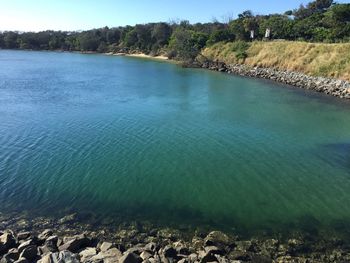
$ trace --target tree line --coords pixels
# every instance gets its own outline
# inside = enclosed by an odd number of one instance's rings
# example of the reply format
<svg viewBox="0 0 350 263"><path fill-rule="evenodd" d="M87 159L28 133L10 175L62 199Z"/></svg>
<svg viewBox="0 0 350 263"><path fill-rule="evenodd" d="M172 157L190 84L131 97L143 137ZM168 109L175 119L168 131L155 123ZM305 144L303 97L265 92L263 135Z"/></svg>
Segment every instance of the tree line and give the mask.
<svg viewBox="0 0 350 263"><path fill-rule="evenodd" d="M55 50L93 52L122 52L137 51L152 54L166 53L170 58L187 59L192 59L196 57L202 48L223 41L247 41L269 39L279 39L318 42L350 42L350 4L338 4L331 0L316 0L306 5L302 5L297 9L288 11L282 14L255 15L249 10L239 14L237 18L224 23L217 21L209 23L201 23L191 24L187 21L165 23L163 22L111 28L107 27L80 32L46 31L36 33L32 32L18 32L6 31L0 33L0 48L9 49Z"/></svg>

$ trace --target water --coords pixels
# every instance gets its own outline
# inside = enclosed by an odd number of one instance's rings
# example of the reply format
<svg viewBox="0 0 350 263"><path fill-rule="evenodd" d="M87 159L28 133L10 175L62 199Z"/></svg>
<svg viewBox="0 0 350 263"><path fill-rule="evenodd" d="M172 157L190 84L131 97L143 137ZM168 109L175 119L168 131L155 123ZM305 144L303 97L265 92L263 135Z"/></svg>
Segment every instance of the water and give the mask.
<svg viewBox="0 0 350 263"><path fill-rule="evenodd" d="M170 63L123 57L45 52L3 51L0 55L0 211L14 210L59 216L72 211L102 219L108 217L126 221L143 219L160 224L207 226L255 234L259 232L270 233L278 231L301 230L349 232L350 210L350 104L341 100L265 81L239 77L197 69L185 69Z"/></svg>

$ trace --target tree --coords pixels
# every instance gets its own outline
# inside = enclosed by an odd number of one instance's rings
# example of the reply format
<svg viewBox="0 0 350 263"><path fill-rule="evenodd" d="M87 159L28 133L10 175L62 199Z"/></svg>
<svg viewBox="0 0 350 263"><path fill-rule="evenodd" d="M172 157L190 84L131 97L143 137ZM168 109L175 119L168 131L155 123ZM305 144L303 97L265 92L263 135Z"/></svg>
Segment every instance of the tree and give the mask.
<svg viewBox="0 0 350 263"><path fill-rule="evenodd" d="M168 44L172 31L171 27L166 23L158 23L154 25L154 26L151 33L151 36L157 46L163 46Z"/></svg>
<svg viewBox="0 0 350 263"><path fill-rule="evenodd" d="M235 39L235 37L233 33L228 29L223 29L215 31L209 36L209 38L206 44L209 45L215 44L215 43L223 41L231 41Z"/></svg>
<svg viewBox="0 0 350 263"><path fill-rule="evenodd" d="M194 60L199 53L199 48L195 45L195 41L193 38L193 31L179 27L173 32L173 33L170 40L169 45L172 51L173 52L174 52L176 57L181 59L188 60Z"/></svg>
<svg viewBox="0 0 350 263"><path fill-rule="evenodd" d="M19 47L17 40L18 36L18 33L14 32L4 32L4 37L3 39L4 43L4 47L10 49L15 49Z"/></svg>

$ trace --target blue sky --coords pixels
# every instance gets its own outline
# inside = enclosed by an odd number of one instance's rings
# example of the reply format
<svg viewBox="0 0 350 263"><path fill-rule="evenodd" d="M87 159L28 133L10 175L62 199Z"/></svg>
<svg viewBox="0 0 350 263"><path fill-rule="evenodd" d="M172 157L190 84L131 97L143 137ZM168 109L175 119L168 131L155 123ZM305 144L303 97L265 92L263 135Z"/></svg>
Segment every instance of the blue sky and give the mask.
<svg viewBox="0 0 350 263"><path fill-rule="evenodd" d="M281 12L298 7L300 4L310 2L306 0L222 0L216 1L212 0L1 0L0 13L0 30L38 31L47 29L60 30L82 30L107 26L111 27L115 26L132 25L140 23L166 21L180 19L186 19L192 22L205 22L212 21L214 17L220 21L229 16L237 17L237 14L245 10L251 10L255 13L263 14ZM337 2L350 3L350 0L341 0Z"/></svg>

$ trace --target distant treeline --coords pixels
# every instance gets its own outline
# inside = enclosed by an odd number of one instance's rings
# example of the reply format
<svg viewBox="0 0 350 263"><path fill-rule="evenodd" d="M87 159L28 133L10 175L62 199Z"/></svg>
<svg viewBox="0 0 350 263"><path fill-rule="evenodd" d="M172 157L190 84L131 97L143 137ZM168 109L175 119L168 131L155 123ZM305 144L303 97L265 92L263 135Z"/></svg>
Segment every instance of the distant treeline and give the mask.
<svg viewBox="0 0 350 263"><path fill-rule="evenodd" d="M45 31L36 33L30 32L0 32L0 48L7 49L59 50L75 51L116 52L137 51L152 54L166 53L169 57L181 59L192 59L196 57L202 48L223 41L246 41L268 39L274 39L297 40L313 42L350 42L350 4L338 4L330 0L317 0L293 10L288 11L283 14L255 15L250 11L245 11L236 18L224 23L218 22L190 24L187 20L175 23L154 23L112 28L108 27L79 32Z"/></svg>

